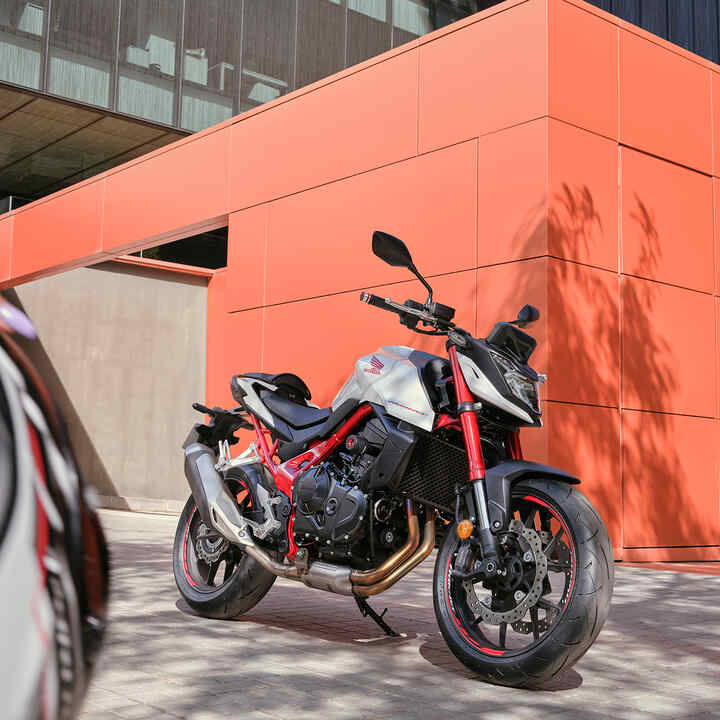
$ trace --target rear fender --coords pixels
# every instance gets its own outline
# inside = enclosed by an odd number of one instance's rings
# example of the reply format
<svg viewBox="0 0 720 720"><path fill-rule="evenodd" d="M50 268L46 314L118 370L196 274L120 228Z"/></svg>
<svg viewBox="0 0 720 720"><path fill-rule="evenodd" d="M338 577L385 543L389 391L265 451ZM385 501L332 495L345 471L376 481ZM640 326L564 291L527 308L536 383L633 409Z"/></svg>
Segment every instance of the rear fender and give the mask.
<svg viewBox="0 0 720 720"><path fill-rule="evenodd" d="M581 483L579 479L562 470L550 466L528 461L514 460L501 463L486 470L484 482L486 491L488 514L492 531L497 532L505 529L510 519L512 487L519 482L528 477L541 478L557 482L573 485Z"/></svg>

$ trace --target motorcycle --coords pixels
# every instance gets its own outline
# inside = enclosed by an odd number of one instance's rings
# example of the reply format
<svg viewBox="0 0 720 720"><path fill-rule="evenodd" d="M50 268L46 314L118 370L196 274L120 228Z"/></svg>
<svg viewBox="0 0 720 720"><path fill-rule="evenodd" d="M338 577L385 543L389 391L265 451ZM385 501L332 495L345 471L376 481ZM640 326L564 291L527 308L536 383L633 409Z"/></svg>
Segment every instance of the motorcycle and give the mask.
<svg viewBox="0 0 720 720"><path fill-rule="evenodd" d="M539 319L538 309L526 304L513 322L498 322L485 339L476 338L452 322L456 310L433 300L433 290L417 269L404 242L378 230L372 236L373 253L390 265L408 268L428 290L427 300L399 303L363 291L360 301L398 315L401 324L418 333L447 337L447 358L401 346L387 346L357 360L353 373L327 409L313 404L307 384L295 374L244 373L232 377L231 390L238 407L227 409L192 406L210 417L208 424L196 424L185 442L185 473L192 492L181 515L175 537L173 563L177 587L188 605L202 616L229 619L254 608L279 576L355 599L361 612L376 622L388 635L397 635L366 599L387 590L437 550L433 582L434 609L443 638L459 660L489 682L511 686L539 686L576 662L592 646L608 615L614 578L612 550L605 525L593 506L577 489L578 479L561 470L523 459L519 429L542 426L539 387L545 379L527 364L537 342L522 329ZM229 453L238 429L255 430L256 440L236 458Z"/></svg>

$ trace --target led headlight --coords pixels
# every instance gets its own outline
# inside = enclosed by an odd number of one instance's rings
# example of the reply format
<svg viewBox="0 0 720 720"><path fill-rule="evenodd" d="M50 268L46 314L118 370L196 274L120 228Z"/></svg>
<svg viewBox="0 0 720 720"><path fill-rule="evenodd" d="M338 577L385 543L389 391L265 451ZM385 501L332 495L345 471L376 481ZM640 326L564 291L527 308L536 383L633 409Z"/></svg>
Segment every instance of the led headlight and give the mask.
<svg viewBox="0 0 720 720"><path fill-rule="evenodd" d="M512 394L524 403L533 409L536 413L540 413L539 404L538 382L533 381L521 372L511 361L500 355L493 352L491 353L493 360L503 376L507 386Z"/></svg>

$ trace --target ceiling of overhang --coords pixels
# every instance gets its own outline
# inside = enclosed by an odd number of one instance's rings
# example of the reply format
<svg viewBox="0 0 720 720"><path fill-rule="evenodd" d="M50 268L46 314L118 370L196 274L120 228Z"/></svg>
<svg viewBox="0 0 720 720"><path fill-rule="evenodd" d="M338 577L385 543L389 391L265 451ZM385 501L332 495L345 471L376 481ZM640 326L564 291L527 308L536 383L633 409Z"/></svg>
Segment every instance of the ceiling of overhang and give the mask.
<svg viewBox="0 0 720 720"><path fill-rule="evenodd" d="M170 143L189 134L127 118L121 118L93 108L73 104L44 95L40 96L28 93L0 83L0 195L14 195L30 198L41 197Z"/></svg>

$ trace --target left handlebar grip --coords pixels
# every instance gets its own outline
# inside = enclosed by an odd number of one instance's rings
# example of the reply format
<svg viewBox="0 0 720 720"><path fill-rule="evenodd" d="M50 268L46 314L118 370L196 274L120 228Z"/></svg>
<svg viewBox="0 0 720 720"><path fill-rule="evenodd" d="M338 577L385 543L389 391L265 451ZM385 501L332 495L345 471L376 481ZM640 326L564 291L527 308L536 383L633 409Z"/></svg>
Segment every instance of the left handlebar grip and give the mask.
<svg viewBox="0 0 720 720"><path fill-rule="evenodd" d="M363 291L360 295L360 301L382 309L389 309L386 303L385 299L371 293Z"/></svg>
<svg viewBox="0 0 720 720"><path fill-rule="evenodd" d="M192 406L194 410L207 414L213 414L213 411L209 408L199 403L193 403Z"/></svg>

